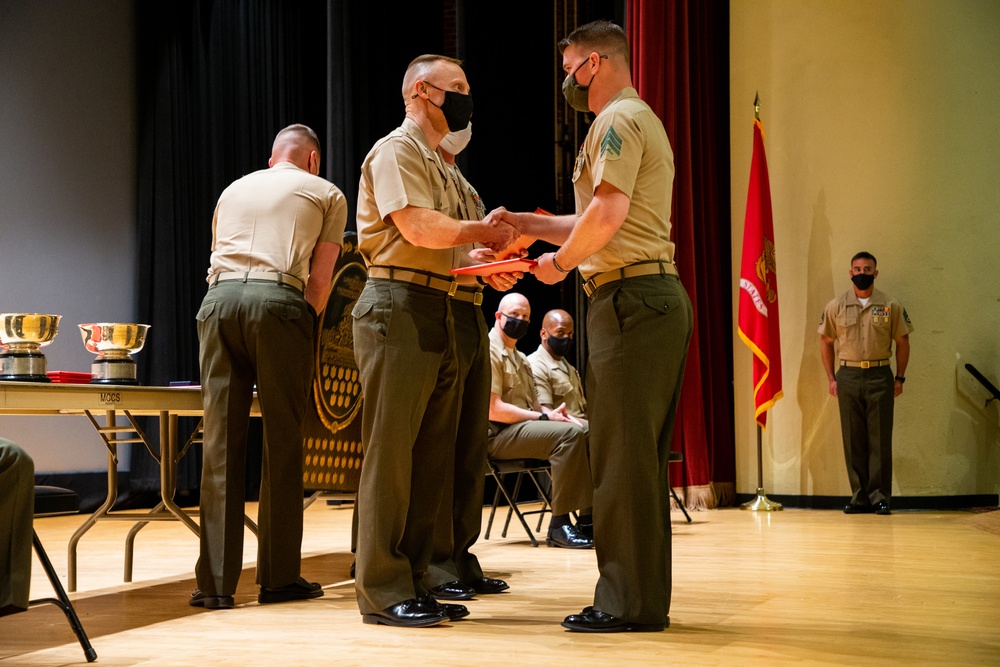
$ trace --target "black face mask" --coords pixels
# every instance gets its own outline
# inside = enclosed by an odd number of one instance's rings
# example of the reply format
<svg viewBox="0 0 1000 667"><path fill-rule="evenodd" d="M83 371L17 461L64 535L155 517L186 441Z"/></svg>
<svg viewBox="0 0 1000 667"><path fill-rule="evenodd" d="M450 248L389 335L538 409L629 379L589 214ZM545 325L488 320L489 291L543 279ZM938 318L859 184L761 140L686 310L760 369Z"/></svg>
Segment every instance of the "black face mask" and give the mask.
<svg viewBox="0 0 1000 667"><path fill-rule="evenodd" d="M875 276L871 274L854 274L851 279L853 283L859 290L864 291L868 289L874 284Z"/></svg>
<svg viewBox="0 0 1000 667"><path fill-rule="evenodd" d="M445 95L443 103L439 106L435 104L442 111L450 131L457 132L467 127L473 113L473 102L470 94L463 94L444 90L424 80L424 84L443 91Z"/></svg>
<svg viewBox="0 0 1000 667"><path fill-rule="evenodd" d="M529 321L515 318L508 315L505 315L506 320L502 327L502 330L505 335L515 340L522 338L527 333L529 326Z"/></svg>
<svg viewBox="0 0 1000 667"><path fill-rule="evenodd" d="M549 335L545 342L553 355L560 357L566 357L573 343L573 339L569 337L557 337Z"/></svg>

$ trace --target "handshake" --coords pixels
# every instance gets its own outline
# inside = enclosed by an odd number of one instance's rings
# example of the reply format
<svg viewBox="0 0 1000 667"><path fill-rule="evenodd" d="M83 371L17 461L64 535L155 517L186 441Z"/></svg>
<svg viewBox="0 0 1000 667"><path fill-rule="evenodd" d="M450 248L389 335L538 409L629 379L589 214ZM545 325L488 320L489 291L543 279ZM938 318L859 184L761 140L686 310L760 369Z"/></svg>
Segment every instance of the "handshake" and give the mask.
<svg viewBox="0 0 1000 667"><path fill-rule="evenodd" d="M501 207L490 212L483 220L482 236L479 241L485 247L473 249L468 255L478 264L483 264L526 257L528 253L527 249L535 239L521 234L520 224L515 214ZM523 271L511 271L492 273L482 276L484 281L498 291L507 291L524 275Z"/></svg>
<svg viewBox="0 0 1000 667"><path fill-rule="evenodd" d="M503 207L499 207L490 212L483 220L485 224L484 237L481 242L492 252L493 259L484 261L495 261L526 256L528 245L535 240L531 238L526 244L523 240L515 245L521 236L521 226L516 214L507 210Z"/></svg>
<svg viewBox="0 0 1000 667"><path fill-rule="evenodd" d="M540 209L533 213L516 213L500 207L490 212L482 221L483 225L481 242L485 247L471 251L470 257L478 263L488 263L526 257L528 248L541 230L546 241L565 244L576 219L563 220ZM561 268L555 264L555 253L549 251L532 261L530 271L543 283L554 284L564 279L576 263ZM522 270L509 273L496 273L494 279L486 279L487 284L501 291L509 290L523 275ZM523 234L526 224L531 225L532 235Z"/></svg>

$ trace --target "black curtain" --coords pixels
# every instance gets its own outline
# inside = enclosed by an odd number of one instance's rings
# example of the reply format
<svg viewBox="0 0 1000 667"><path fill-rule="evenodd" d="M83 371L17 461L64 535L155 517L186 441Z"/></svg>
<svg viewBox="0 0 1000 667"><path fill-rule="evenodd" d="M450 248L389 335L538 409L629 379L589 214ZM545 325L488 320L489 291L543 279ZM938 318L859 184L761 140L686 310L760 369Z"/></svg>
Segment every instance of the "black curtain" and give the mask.
<svg viewBox="0 0 1000 667"><path fill-rule="evenodd" d="M312 126L322 137L326 130L326 4L320 0L280 3L263 1L162 0L137 3L138 193L138 311L141 322L152 324L147 344L137 362L142 384L162 385L175 380L198 382L198 346L194 315L205 292L214 205L223 188L241 175L266 167L274 134L284 126L298 121ZM131 486L134 493L159 489L159 467L142 446L132 447ZM179 497L196 494L200 478L200 452L183 458L178 470ZM260 478L248 473L248 486L254 494ZM181 437L195 426L190 420L182 420ZM146 432L157 433L151 424Z"/></svg>
<svg viewBox="0 0 1000 667"><path fill-rule="evenodd" d="M394 5L346 0L303 0L286 4L257 0L148 0L137 3L138 176L139 320L152 325L146 347L137 359L141 383L160 385L177 380L198 381L198 345L194 318L204 293L210 252L212 212L220 192L236 178L265 166L275 132L293 122L305 122L318 132L324 149L322 173L344 191L351 208L348 227L353 230L360 164L374 142L400 124L404 111L400 85L407 63L421 53L438 53L463 58L475 101L474 139L458 161L490 209L501 204L516 210L532 210L538 206L562 213L556 200L555 165L564 147L554 108L563 103L559 89L561 77L556 41L576 25L601 17L623 22L624 0L513 0L503 3L445 0ZM516 288L533 302L533 327L520 347L528 353L537 345L541 316L550 308L561 307L575 313L576 281L549 288L527 276ZM158 488L159 467L141 446L132 450L132 489L149 492ZM196 502L200 476L200 453L197 449L182 461L178 471L179 497ZM250 421L258 432L249 454L248 497L254 498L260 478L253 447L259 447L259 420ZM488 290L483 312L490 323L500 295ZM181 438L195 425L182 422Z"/></svg>

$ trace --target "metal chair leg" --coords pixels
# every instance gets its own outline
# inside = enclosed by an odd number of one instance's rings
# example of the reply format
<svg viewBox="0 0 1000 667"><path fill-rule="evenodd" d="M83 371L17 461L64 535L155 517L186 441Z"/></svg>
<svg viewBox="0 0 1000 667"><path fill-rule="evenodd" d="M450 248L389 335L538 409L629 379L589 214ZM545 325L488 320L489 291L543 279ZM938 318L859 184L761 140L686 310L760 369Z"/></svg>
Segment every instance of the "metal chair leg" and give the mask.
<svg viewBox="0 0 1000 667"><path fill-rule="evenodd" d="M37 555L56 594L59 599L49 598L33 600L28 604L35 606L42 604L53 604L61 608L67 618L83 649L87 662L94 662L97 658L97 653L91 644L70 600L57 575L36 533L33 530L33 544Z"/></svg>
<svg viewBox="0 0 1000 667"><path fill-rule="evenodd" d="M682 511L688 523L693 522L685 506L681 501L678 496L675 490L672 486L669 486L671 494L678 506Z"/></svg>

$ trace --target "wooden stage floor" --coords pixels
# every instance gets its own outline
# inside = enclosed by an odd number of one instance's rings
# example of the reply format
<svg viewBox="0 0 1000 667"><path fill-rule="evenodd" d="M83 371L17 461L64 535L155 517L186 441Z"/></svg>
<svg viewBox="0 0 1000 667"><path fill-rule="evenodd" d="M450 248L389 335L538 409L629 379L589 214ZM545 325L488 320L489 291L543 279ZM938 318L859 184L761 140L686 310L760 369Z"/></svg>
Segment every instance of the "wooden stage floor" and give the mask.
<svg viewBox="0 0 1000 667"><path fill-rule="evenodd" d="M234 611L204 611L185 604L192 589L198 539L178 522L150 523L137 537L134 583L123 584L124 542L130 523L102 521L80 541L78 591L72 597L102 665L366 665L662 665L875 665L1000 664L1000 512L900 512L888 517L810 510L759 513L730 509L694 513L692 525L674 512L674 578L670 629L662 633L591 635L565 632L558 622L591 602L597 572L594 552L532 547L516 525L505 539L480 540L477 552L489 575L509 580L510 592L468 602L472 614L465 620L425 630L362 625L349 575L351 507L329 507L320 500L306 511L303 575L325 584L325 598L260 607L256 601L253 564L256 541L247 533L245 568ZM83 654L61 612L51 605L0 619L0 667L83 664ZM39 518L35 526L65 584L66 544L83 516ZM52 593L37 561L33 566L32 597L49 597Z"/></svg>

